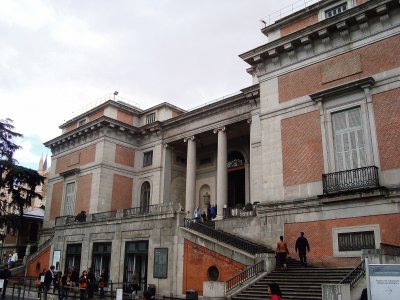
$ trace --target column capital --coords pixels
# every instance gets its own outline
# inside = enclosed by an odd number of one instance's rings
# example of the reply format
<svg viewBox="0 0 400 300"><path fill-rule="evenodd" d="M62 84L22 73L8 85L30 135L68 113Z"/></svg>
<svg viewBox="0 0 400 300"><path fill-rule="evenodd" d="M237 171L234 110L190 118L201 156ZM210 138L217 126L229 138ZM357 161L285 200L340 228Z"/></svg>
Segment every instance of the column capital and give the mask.
<svg viewBox="0 0 400 300"><path fill-rule="evenodd" d="M174 148L174 147L167 143L163 143L163 148L165 149L169 149L173 150Z"/></svg>
<svg viewBox="0 0 400 300"><path fill-rule="evenodd" d="M192 141L198 141L199 139L194 136L192 136L184 138L184 141L185 143L189 141L189 140Z"/></svg>
<svg viewBox="0 0 400 300"><path fill-rule="evenodd" d="M225 132L227 130L226 127L227 126L222 126L220 127L219 127L213 130L214 135L215 134L219 132L220 131Z"/></svg>

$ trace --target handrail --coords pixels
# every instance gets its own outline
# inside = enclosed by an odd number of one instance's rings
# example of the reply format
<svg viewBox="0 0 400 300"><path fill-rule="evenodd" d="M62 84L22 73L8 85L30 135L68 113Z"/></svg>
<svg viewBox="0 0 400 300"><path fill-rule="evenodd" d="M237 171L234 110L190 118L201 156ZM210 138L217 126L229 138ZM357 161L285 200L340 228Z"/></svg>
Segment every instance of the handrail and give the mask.
<svg viewBox="0 0 400 300"><path fill-rule="evenodd" d="M365 275L365 260L361 260L363 261L355 268L347 274L343 280L341 280L339 284L350 284L350 287L352 287L357 283L359 279Z"/></svg>
<svg viewBox="0 0 400 300"><path fill-rule="evenodd" d="M242 284L251 278L255 277L258 274L265 271L265 264L264 260L250 267L238 274L232 278L226 281L225 290L225 292L228 292L238 286Z"/></svg>
<svg viewBox="0 0 400 300"><path fill-rule="evenodd" d="M189 219L185 218L184 221L184 227L191 229L208 236L221 242L225 243L254 255L254 254L259 253L268 253L274 251L267 247L250 241L229 233L220 230L216 230L199 222L197 222L193 219Z"/></svg>
<svg viewBox="0 0 400 300"><path fill-rule="evenodd" d="M27 262L31 260L34 257L39 254L42 250L50 245L50 243L52 240L54 236L51 236L51 237L39 246L36 250L36 251L30 254L27 257L25 261Z"/></svg>

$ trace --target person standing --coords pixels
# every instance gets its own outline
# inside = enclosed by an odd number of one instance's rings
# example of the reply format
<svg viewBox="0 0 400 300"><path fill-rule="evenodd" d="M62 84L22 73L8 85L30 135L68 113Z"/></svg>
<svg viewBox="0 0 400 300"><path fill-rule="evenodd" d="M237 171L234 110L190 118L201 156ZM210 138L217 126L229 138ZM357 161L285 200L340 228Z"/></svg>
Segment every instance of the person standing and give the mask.
<svg viewBox="0 0 400 300"><path fill-rule="evenodd" d="M79 285L79 274L78 270L74 267L72 267L72 269L70 277L72 284L73 282L74 287L78 287Z"/></svg>
<svg viewBox="0 0 400 300"><path fill-rule="evenodd" d="M54 285L55 273L54 275L55 266L51 265L53 266L50 266L50 269L45 272L44 281L43 286L44 284L44 299L46 300L47 298L48 291L49 291L52 285Z"/></svg>
<svg viewBox="0 0 400 300"><path fill-rule="evenodd" d="M46 271L45 267L40 274L39 272L39 274L37 278L38 297L39 300L41 298L41 294L44 290L44 280Z"/></svg>
<svg viewBox="0 0 400 300"><path fill-rule="evenodd" d="M99 292L100 290L99 297L104 299L105 295L104 291L105 283L104 273L101 273L98 284Z"/></svg>
<svg viewBox="0 0 400 300"><path fill-rule="evenodd" d="M88 297L89 299L93 298L94 294L95 286L95 281L96 281L94 273L91 268L88 269L87 277L87 281L88 281L87 285L87 289Z"/></svg>
<svg viewBox="0 0 400 300"><path fill-rule="evenodd" d="M14 250L10 260L11 266L10 264L10 268L14 268L15 267L18 260L18 255L16 251Z"/></svg>
<svg viewBox="0 0 400 300"><path fill-rule="evenodd" d="M280 264L280 266L282 271L286 270L287 267L286 262L287 256L289 255L289 251L286 243L284 240L283 236L280 236L280 240L277 244L276 251L276 256Z"/></svg>
<svg viewBox="0 0 400 300"><path fill-rule="evenodd" d="M79 280L80 299L81 300L86 300L86 295L88 283L87 275L87 271L85 270L84 270Z"/></svg>
<svg viewBox="0 0 400 300"><path fill-rule="evenodd" d="M71 287L71 284L70 275L69 271L68 271L64 273L64 274L61 278L61 284L62 290L61 299L63 299L67 300L68 298L68 293Z"/></svg>
<svg viewBox="0 0 400 300"><path fill-rule="evenodd" d="M6 297L5 296L6 290L8 284L8 280L11 276L11 271L9 269L7 264L5 264L3 268L0 272L0 279L4 280L3 284L2 293L2 298Z"/></svg>
<svg viewBox="0 0 400 300"><path fill-rule="evenodd" d="M302 266L307 267L307 259L306 255L310 250L309 244L307 238L304 237L304 232L301 232L299 237L297 238L295 246L295 251L298 252L299 256Z"/></svg>
<svg viewBox="0 0 400 300"><path fill-rule="evenodd" d="M269 295L271 295L270 300L282 300L282 294L279 285L275 283L270 283L267 288Z"/></svg>

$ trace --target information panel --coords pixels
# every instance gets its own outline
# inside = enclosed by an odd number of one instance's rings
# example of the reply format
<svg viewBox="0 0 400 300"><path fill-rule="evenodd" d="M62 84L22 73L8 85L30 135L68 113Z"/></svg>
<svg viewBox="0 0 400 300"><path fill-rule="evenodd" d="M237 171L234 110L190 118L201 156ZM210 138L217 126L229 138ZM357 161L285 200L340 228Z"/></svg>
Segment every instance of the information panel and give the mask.
<svg viewBox="0 0 400 300"><path fill-rule="evenodd" d="M154 262L153 277L156 278L167 278L168 268L168 248L155 248L154 251Z"/></svg>
<svg viewBox="0 0 400 300"><path fill-rule="evenodd" d="M371 298L374 300L400 300L400 265L391 265L385 264L375 265L371 264L369 267L369 271L371 294Z"/></svg>

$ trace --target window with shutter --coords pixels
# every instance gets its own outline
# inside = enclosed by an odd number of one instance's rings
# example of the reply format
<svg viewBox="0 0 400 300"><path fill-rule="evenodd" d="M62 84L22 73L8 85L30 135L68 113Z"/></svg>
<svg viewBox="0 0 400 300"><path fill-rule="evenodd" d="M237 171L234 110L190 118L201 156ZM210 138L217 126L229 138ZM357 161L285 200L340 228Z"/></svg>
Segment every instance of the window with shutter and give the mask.
<svg viewBox="0 0 400 300"><path fill-rule="evenodd" d="M74 215L74 208L75 190L75 182L72 182L67 184L66 189L65 199L64 206L64 215Z"/></svg>
<svg viewBox="0 0 400 300"><path fill-rule="evenodd" d="M364 138L361 115L361 107L355 107L350 109L338 112L332 114L333 134L334 141L335 159L336 171L340 171L354 169L366 166L366 159Z"/></svg>

